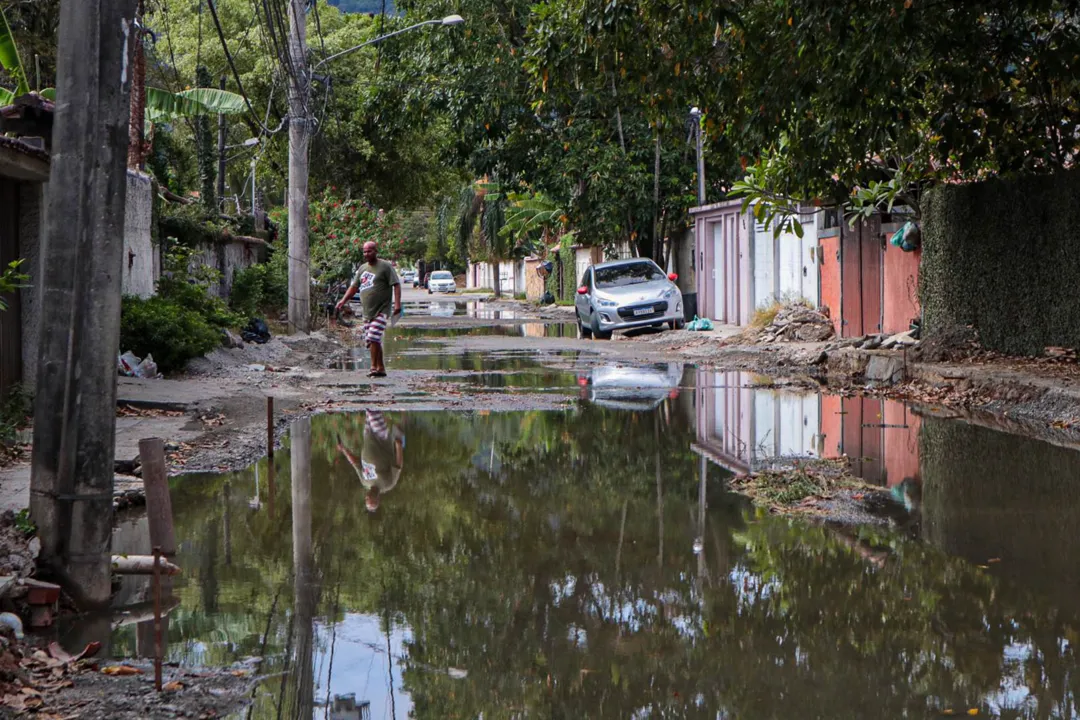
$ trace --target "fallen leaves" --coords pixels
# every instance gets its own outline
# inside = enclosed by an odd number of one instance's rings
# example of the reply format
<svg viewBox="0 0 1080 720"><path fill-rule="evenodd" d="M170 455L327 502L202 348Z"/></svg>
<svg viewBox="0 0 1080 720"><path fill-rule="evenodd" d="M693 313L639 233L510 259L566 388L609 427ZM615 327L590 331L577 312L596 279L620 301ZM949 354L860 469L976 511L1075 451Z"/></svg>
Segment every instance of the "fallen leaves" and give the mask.
<svg viewBox="0 0 1080 720"><path fill-rule="evenodd" d="M182 682L177 681L173 681L162 685L162 692L175 692L180 690L185 687Z"/></svg>
<svg viewBox="0 0 1080 720"><path fill-rule="evenodd" d="M127 665L117 665L113 666L108 666L101 669L101 673L112 676L126 676L142 674L144 673L141 669Z"/></svg>

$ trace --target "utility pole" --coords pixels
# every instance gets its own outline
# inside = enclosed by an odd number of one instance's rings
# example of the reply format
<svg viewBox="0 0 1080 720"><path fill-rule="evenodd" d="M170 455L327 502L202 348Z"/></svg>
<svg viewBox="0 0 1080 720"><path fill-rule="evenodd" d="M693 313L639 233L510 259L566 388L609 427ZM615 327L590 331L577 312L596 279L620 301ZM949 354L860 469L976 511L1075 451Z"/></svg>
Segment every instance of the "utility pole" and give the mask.
<svg viewBox="0 0 1080 720"><path fill-rule="evenodd" d="M132 84L130 98L130 117L128 130L129 138L127 167L134 170L140 170L143 164L146 97L145 81L146 69L145 49L142 40L142 31L141 22L144 15L144 7L143 0L138 0L136 18L137 26L130 31L129 42L133 43L132 64L131 62Z"/></svg>
<svg viewBox="0 0 1080 720"><path fill-rule="evenodd" d="M227 127L225 114L218 114L218 161L217 184L217 195L219 206L224 208L225 186L226 156ZM226 88L226 77L223 75L220 79L220 89L224 91Z"/></svg>
<svg viewBox="0 0 1080 720"><path fill-rule="evenodd" d="M704 206L706 201L705 184L705 165L703 151L703 129L701 124L702 114L699 108L693 107L690 112L690 117L693 123L696 142L696 147L698 170L698 206Z"/></svg>
<svg viewBox="0 0 1080 720"><path fill-rule="evenodd" d="M39 565L57 577L82 607L102 607L110 600L116 388L116 357L120 331L121 277L125 207L132 44L140 41L134 22L136 0L63 0L59 26L56 111L45 232L42 241L38 305L41 309L31 480L31 515L38 528L41 545Z"/></svg>
<svg viewBox="0 0 1080 720"><path fill-rule="evenodd" d="M308 110L309 94L309 73L307 62L305 0L289 0L289 7L289 119L288 256L289 297L288 316L290 332L308 333L310 329L310 284L308 230L308 198L310 127L311 121Z"/></svg>

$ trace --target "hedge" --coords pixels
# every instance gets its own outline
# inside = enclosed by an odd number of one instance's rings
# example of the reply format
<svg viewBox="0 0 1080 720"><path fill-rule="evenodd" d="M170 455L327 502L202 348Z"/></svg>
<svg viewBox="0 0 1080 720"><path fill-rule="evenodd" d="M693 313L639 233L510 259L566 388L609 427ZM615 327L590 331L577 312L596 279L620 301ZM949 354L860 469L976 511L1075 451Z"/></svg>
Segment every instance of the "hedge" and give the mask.
<svg viewBox="0 0 1080 720"><path fill-rule="evenodd" d="M545 287L557 300L571 303L575 301L578 278L576 276L576 252L572 249L560 249L556 254L549 256L549 260L556 266L546 280ZM559 293L558 284L559 270L558 265L562 265L563 285L563 293Z"/></svg>
<svg viewBox="0 0 1080 720"><path fill-rule="evenodd" d="M1080 244L1075 237L1080 226L1080 170L1052 175L938 187L928 193L923 205L923 250L920 273L920 293L927 337L966 324L975 327L985 348L1011 354L1039 355L1049 346L1080 348Z"/></svg>

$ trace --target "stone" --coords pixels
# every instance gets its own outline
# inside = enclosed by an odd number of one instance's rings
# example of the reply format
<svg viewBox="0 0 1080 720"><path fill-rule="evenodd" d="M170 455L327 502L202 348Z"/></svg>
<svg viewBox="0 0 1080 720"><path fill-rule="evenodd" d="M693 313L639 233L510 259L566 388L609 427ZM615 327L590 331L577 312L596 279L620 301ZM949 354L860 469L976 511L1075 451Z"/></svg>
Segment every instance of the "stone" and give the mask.
<svg viewBox="0 0 1080 720"><path fill-rule="evenodd" d="M222 345L228 348L244 348L244 342L238 335L227 329L222 329Z"/></svg>
<svg viewBox="0 0 1080 720"><path fill-rule="evenodd" d="M876 336L870 336L860 347L860 349L865 350L872 350L880 348L882 343L880 339Z"/></svg>

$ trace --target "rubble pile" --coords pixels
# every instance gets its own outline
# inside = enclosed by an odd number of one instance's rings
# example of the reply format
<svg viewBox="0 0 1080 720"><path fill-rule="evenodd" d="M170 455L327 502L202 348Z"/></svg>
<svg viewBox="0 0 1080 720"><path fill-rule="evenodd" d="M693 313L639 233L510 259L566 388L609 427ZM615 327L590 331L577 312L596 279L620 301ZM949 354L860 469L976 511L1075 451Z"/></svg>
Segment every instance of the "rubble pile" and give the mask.
<svg viewBox="0 0 1080 720"><path fill-rule="evenodd" d="M891 335L883 334L872 334L856 337L838 339L825 347L825 352L846 347L851 347L863 350L901 350L905 348L910 348L919 344L919 335L917 330L911 330Z"/></svg>
<svg viewBox="0 0 1080 720"><path fill-rule="evenodd" d="M760 343L791 342L820 342L830 339L834 333L832 322L826 314L803 305L786 305L779 309L772 321L757 332L756 341Z"/></svg>

